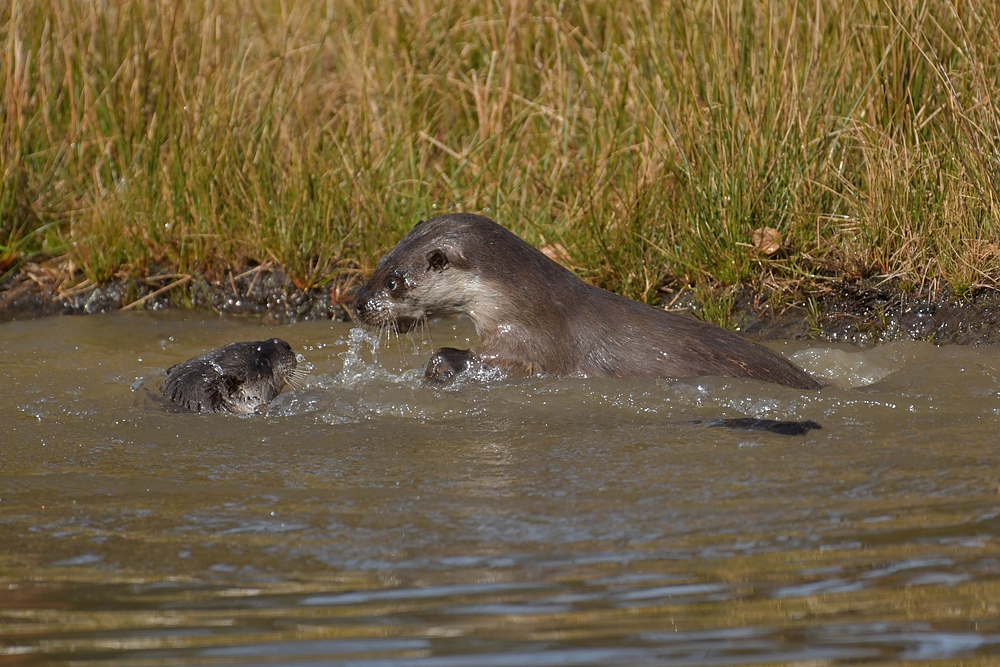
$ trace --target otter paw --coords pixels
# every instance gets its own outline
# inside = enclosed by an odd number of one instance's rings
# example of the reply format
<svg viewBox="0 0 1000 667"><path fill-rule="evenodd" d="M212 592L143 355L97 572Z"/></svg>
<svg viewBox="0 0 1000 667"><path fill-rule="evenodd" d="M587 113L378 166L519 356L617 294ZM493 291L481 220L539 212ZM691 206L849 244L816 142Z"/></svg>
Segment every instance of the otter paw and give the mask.
<svg viewBox="0 0 1000 667"><path fill-rule="evenodd" d="M467 370L475 356L470 350L462 350L454 348L441 348L430 358L425 371L425 380L433 382L442 383L450 381L457 375Z"/></svg>

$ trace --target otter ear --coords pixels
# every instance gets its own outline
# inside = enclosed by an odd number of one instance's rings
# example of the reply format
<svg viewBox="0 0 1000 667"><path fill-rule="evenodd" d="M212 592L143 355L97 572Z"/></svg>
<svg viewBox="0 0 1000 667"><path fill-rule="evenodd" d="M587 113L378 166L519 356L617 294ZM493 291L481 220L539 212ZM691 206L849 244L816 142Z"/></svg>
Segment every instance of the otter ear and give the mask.
<svg viewBox="0 0 1000 667"><path fill-rule="evenodd" d="M428 266L428 270L433 270L439 272L444 270L448 266L449 262L448 257L442 249L437 248L428 253L427 258Z"/></svg>

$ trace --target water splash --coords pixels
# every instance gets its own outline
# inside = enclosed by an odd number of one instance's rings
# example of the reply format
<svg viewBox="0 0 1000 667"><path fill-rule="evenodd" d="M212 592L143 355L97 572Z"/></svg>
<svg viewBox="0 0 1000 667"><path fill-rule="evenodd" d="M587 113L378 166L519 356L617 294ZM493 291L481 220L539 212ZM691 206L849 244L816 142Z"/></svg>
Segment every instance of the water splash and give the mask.
<svg viewBox="0 0 1000 667"><path fill-rule="evenodd" d="M352 388L376 378L382 372L376 362L377 353L380 347L380 334L358 327L350 329L346 342L348 350L338 355L343 360L343 368L340 374L341 381L345 387Z"/></svg>
<svg viewBox="0 0 1000 667"><path fill-rule="evenodd" d="M791 355L792 361L817 377L823 378L836 387L849 388L867 386L880 381L913 360L921 349L925 349L929 345L907 341L889 344L869 350L842 349L830 346L807 348Z"/></svg>

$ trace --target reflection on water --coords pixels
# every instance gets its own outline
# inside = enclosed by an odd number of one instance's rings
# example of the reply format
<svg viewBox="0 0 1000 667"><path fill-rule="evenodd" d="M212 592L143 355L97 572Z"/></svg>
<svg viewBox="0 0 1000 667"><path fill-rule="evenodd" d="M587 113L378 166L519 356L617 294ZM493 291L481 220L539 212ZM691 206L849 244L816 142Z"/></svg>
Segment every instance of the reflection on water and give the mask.
<svg viewBox="0 0 1000 667"><path fill-rule="evenodd" d="M250 320L139 313L0 324L0 664L134 664L565 665L731 665L766 662L838 663L913 660L993 664L1000 655L1000 455L997 450L1000 351L901 342L869 350L791 343L778 348L834 385L814 393L732 379L645 382L547 378L429 388L422 385L422 363L438 345L466 346L473 333L465 321L439 322L419 336L386 341L329 321L268 328ZM279 395L265 416L197 415L165 410L156 390L164 368L215 346L278 335L303 354L312 371L307 387ZM701 427L692 420L737 416L818 420L825 428L797 438Z"/></svg>

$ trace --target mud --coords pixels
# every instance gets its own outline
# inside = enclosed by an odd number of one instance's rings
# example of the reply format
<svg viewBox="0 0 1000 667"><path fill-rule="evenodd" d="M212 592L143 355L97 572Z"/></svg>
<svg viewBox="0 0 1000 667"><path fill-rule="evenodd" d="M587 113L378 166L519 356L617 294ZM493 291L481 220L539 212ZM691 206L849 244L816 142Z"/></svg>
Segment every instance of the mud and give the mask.
<svg viewBox="0 0 1000 667"><path fill-rule="evenodd" d="M899 340L913 340L966 345L1000 345L1000 293L992 290L982 290L959 297L947 289L933 295L904 291L893 286L858 283L844 283L826 295L816 298L811 306L804 302L775 311L771 308L755 306L756 295L748 291L741 292L736 299L733 321L741 331L756 339L814 339L855 344L866 347Z"/></svg>
<svg viewBox="0 0 1000 667"><path fill-rule="evenodd" d="M896 285L872 282L846 282L813 299L774 306L749 287L736 293L728 326L759 340L813 339L869 346L900 340L915 340L967 345L1000 345L1000 292L985 289L959 296L947 289L931 294L899 289ZM295 286L282 270L262 267L213 282L197 276L179 280L175 274L152 275L148 278L116 278L103 285L71 289L61 288L58 273L39 265L28 265L0 283L0 322L47 316L107 313L129 307L156 311L173 308L211 310L221 314L257 316L269 323L326 320L348 321L352 318L342 304L351 300L352 290L338 286L304 290ZM696 316L702 306L688 294L663 293L663 303L675 310Z"/></svg>
<svg viewBox="0 0 1000 667"><path fill-rule="evenodd" d="M275 323L331 319L345 322L351 318L339 303L335 303L329 288L303 290L295 286L285 273L277 269L260 268L226 276L223 280L210 281L198 276L189 277L166 273L145 278L115 278L104 285L72 288L63 287L58 273L37 265L29 265L0 284L0 321L18 320L53 315L74 315L108 313L125 308L139 308L156 311L172 308L212 310L221 314L259 316L265 321Z"/></svg>

